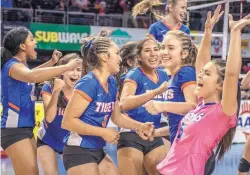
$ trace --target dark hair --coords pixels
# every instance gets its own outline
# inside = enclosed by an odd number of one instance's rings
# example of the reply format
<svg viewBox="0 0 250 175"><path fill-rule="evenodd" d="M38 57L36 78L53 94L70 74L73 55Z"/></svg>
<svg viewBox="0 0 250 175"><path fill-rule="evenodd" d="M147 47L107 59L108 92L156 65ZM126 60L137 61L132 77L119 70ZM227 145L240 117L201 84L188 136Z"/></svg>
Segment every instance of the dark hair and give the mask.
<svg viewBox="0 0 250 175"><path fill-rule="evenodd" d="M198 50L195 43L194 43L189 35L179 30L171 30L173 31L169 31L165 36L166 37L168 35L172 35L176 37L180 42L181 40L182 46L182 50L187 50L189 52L188 56L184 59L183 63L184 65L188 65L195 66L196 59L198 52Z"/></svg>
<svg viewBox="0 0 250 175"><path fill-rule="evenodd" d="M139 41L138 42L137 46L135 50L136 55L141 55L141 52L145 43L148 41L153 41L157 44L158 44L156 40L154 38L150 37L147 37Z"/></svg>
<svg viewBox="0 0 250 175"><path fill-rule="evenodd" d="M168 12L169 14L169 7L170 5L174 7L177 3L178 0L167 0L167 2L165 3L163 3L159 0L143 0L137 4L133 7L133 10L132 15L135 17L139 15L140 14L144 14L149 11L154 15L157 20L161 19L165 17ZM166 7L166 11L165 13L165 9Z"/></svg>
<svg viewBox="0 0 250 175"><path fill-rule="evenodd" d="M93 39L92 39L91 43L87 42L83 42L83 44L81 50L82 56L83 54L85 59L86 58L88 65L90 68L91 69L100 67L100 62L98 54L105 53L109 54L108 53L108 48L111 46L112 40L106 37L97 37Z"/></svg>
<svg viewBox="0 0 250 175"><path fill-rule="evenodd" d="M121 75L127 73L127 71L131 68L130 65L128 65L127 61L130 60L136 60L137 58L136 59L136 54L135 50L137 46L138 41L131 41L122 46L120 50L120 54L122 59L121 66L119 73L116 74L116 78L118 83L118 88L120 93L118 94L121 94L122 86L122 82L120 81Z"/></svg>
<svg viewBox="0 0 250 175"><path fill-rule="evenodd" d="M104 51L107 46L107 43L110 42L111 44L111 42L110 38L108 42L106 36L107 37L110 33L110 31L104 28L100 30L99 34L95 35L96 36L91 36L83 38L82 43L81 50L81 54L84 60L85 61L86 61L89 68L92 69L99 66L99 59L97 59L97 61L92 57L93 60L89 59L89 51L93 43L96 39L99 39L99 42L95 44L96 46L100 47L101 38L105 38L106 38L106 40L104 39L102 42L104 49ZM93 47L92 50L91 52L93 52ZM102 53L104 53L103 51ZM93 56L93 53L92 54Z"/></svg>
<svg viewBox="0 0 250 175"><path fill-rule="evenodd" d="M127 68L129 69L130 67L127 62L129 60L135 60L136 58L136 54L135 50L137 46L138 41L137 43L137 41L133 41L129 42L122 46L120 50L120 53L122 60L121 64L122 68L122 69Z"/></svg>
<svg viewBox="0 0 250 175"><path fill-rule="evenodd" d="M217 146L216 153L215 155L219 161L230 148L232 143L232 141L236 131L236 125L234 128L230 128L227 132L222 138ZM216 65L218 71L219 77L218 82L223 82L225 78L226 62L225 60L219 59L215 59L211 61ZM241 94L240 87L238 84L237 97L237 103L238 107L237 112L237 122L238 120L239 113L241 101ZM222 98L222 93L221 96Z"/></svg>
<svg viewBox="0 0 250 175"><path fill-rule="evenodd" d="M25 41L29 33L29 31L27 28L23 27L19 27L11 30L4 36L2 44L3 48L1 48L1 68L2 68L4 64L8 61L9 58L11 58L17 54L20 50L20 44L23 44Z"/></svg>

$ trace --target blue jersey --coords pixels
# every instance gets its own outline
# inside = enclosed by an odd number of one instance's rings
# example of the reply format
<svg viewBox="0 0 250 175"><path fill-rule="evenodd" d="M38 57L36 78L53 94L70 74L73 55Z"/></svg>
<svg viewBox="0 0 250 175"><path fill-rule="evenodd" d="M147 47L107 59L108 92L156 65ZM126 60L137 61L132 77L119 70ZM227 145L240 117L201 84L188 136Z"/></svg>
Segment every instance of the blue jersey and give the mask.
<svg viewBox="0 0 250 175"><path fill-rule="evenodd" d="M191 84L196 84L196 77L195 68L192 66L184 66L180 68L180 69L172 78L168 86L167 93L166 97L167 101L174 102L185 102L185 98L184 96L183 89L187 86ZM168 118L170 131L170 140L172 144L173 142L177 132L179 123L183 117L184 116L176 114L170 113L166 113L168 114Z"/></svg>
<svg viewBox="0 0 250 175"><path fill-rule="evenodd" d="M190 30L186 25L182 24L179 25L178 28L174 28L172 29L168 26L166 25L164 21L158 21L154 23L150 26L149 31L148 33L153 36L154 36L154 37L157 41L162 42L163 40L164 35L169 31L172 30L180 30L189 35L190 35Z"/></svg>
<svg viewBox="0 0 250 175"><path fill-rule="evenodd" d="M41 140L53 149L60 153L63 152L64 143L63 142L64 137L70 132L66 130L61 128L61 125L65 109L60 107L58 107L57 110L56 115L53 121L51 122L47 122L46 119L43 120L40 127L39 126L38 134L38 138ZM51 86L50 84L44 84L43 88L41 93L45 93L51 95L52 95L52 91ZM65 104L67 104L68 101L64 95Z"/></svg>
<svg viewBox="0 0 250 175"><path fill-rule="evenodd" d="M126 82L128 81L133 83L137 86L136 90L135 95L140 95L152 90L153 90L159 87L163 82L168 81L168 76L166 72L165 71L160 69L156 69L156 73L158 74L158 81L154 82L150 77L146 75L140 67L134 69L129 71L126 76L125 81ZM140 106L136 108L126 112L130 117L137 121L145 123L146 122L153 122L155 126L155 128L159 128L160 126L160 122L161 114L156 115L152 115L149 113L147 111L144 107ZM160 101L164 101L166 93L164 93L154 97L154 100ZM125 130L123 131L127 131L129 130Z"/></svg>
<svg viewBox="0 0 250 175"><path fill-rule="evenodd" d="M94 73L91 71L80 79L75 86L75 92L80 94L90 102L88 106L79 119L84 122L90 125L106 128L108 122L113 111L115 103L117 99L117 95L118 91L116 79L111 76L108 79L108 89L102 86L102 85ZM85 148L103 148L106 142L103 138L96 136L81 135L76 133L71 133L65 137L65 143L68 145L79 146Z"/></svg>
<svg viewBox="0 0 250 175"><path fill-rule="evenodd" d="M11 69L12 68L14 64L24 64L14 58L11 58L4 64L1 70L1 87L2 85L1 99L3 110L1 116L1 128L15 128L30 127L34 127L35 123L35 104L34 99L35 101L34 92L34 84L24 82L13 79L10 75Z"/></svg>

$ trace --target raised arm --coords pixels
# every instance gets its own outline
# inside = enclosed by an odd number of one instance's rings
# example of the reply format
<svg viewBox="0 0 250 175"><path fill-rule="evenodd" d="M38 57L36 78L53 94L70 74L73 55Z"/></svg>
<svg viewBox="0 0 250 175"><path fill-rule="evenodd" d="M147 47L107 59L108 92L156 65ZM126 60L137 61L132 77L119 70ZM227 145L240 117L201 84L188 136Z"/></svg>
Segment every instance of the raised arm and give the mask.
<svg viewBox="0 0 250 175"><path fill-rule="evenodd" d="M53 55L52 53L52 58L50 60L39 66L34 68L35 69L43 68L47 67L51 67L51 66L55 65L62 56L62 53L60 51L54 50Z"/></svg>
<svg viewBox="0 0 250 175"><path fill-rule="evenodd" d="M52 96L51 96L49 101L45 108L45 117L47 122L52 122L54 119L56 115L57 109L58 98L61 91L64 85L64 81L60 79L55 79L52 93Z"/></svg>
<svg viewBox="0 0 250 175"><path fill-rule="evenodd" d="M204 35L202 38L202 40L199 48L198 51L195 67L196 67L196 75L198 75L206 63L207 64L211 59L211 47L212 33L214 26L223 14L225 12L220 12L221 8L221 5L218 5L214 13L213 17L211 17L211 11L209 11L207 15L207 19L205 24L205 28Z"/></svg>
<svg viewBox="0 0 250 175"><path fill-rule="evenodd" d="M222 103L223 111L226 115L231 116L236 113L238 106L237 102L238 80L241 68L242 63L241 48L241 31L245 26L250 25L250 14L238 21L233 21L233 19L232 15L229 15L229 26L231 30L230 41L227 62L226 64L225 77L223 85Z"/></svg>
<svg viewBox="0 0 250 175"><path fill-rule="evenodd" d="M82 64L82 60L80 59L75 59L71 61L68 64L60 66L43 68L35 69L31 70L27 68L24 64L20 63L18 63L14 64L9 73L11 77L17 80L25 82L33 83L38 82L42 82L55 77L67 71L75 68Z"/></svg>

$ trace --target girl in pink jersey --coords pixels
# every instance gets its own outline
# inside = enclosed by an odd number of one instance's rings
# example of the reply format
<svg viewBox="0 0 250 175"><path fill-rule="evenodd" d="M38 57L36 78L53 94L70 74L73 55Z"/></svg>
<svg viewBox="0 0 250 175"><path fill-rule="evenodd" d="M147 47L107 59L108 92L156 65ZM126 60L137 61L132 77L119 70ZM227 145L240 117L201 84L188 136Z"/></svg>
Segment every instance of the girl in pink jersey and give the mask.
<svg viewBox="0 0 250 175"><path fill-rule="evenodd" d="M218 159L222 158L224 154L230 147L235 132L235 128L238 114L239 111L240 93L238 86L238 79L241 67L241 31L245 26L250 24L250 15L239 21L233 21L231 14L228 22L231 30L231 37L227 63L222 60L211 60L211 56L210 52L211 48L211 36L213 27L223 13L223 12L220 13L221 6L218 6L212 18L211 17L211 12L208 12L204 35L199 50L196 62L197 82L197 86L195 92L200 99L200 103L184 117L180 123L176 137L172 146L167 156L162 162L157 165L157 168L161 174L168 175L203 175L206 161L207 161L213 149L217 146L216 155ZM175 104L175 109L171 109L174 107L166 102L150 102L144 106L152 114L160 112L172 110L176 113L181 113L187 106L181 103ZM176 105L180 105L177 109Z"/></svg>

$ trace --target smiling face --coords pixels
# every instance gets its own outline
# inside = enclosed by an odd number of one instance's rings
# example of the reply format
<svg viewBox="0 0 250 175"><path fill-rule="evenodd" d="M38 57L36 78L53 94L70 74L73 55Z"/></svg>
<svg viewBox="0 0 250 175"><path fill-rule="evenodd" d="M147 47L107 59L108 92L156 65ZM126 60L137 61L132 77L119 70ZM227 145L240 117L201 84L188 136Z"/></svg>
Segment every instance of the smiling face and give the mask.
<svg viewBox="0 0 250 175"><path fill-rule="evenodd" d="M169 11L169 12L175 20L176 21L181 22L185 21L187 10L187 1L185 0L175 0L176 2L172 4L170 4Z"/></svg>
<svg viewBox="0 0 250 175"><path fill-rule="evenodd" d="M180 40L178 40L175 36L171 35L166 35L163 41L162 45L161 54L161 59L162 65L165 69L166 68L172 72L174 70L181 65L183 61L182 60L182 48Z"/></svg>
<svg viewBox="0 0 250 175"><path fill-rule="evenodd" d="M198 74L197 79L197 86L195 90L195 94L200 98L208 99L214 96L214 98L219 98L220 100L220 97L217 97L222 93L223 81L220 75L218 70L218 66L212 61L210 61L203 67L202 71Z"/></svg>
<svg viewBox="0 0 250 175"><path fill-rule="evenodd" d="M149 39L142 43L142 48L141 46L140 52L137 58L138 58L138 60L143 67L150 69L154 69L158 67L159 66L160 58L160 53L159 48L155 40L151 39Z"/></svg>

